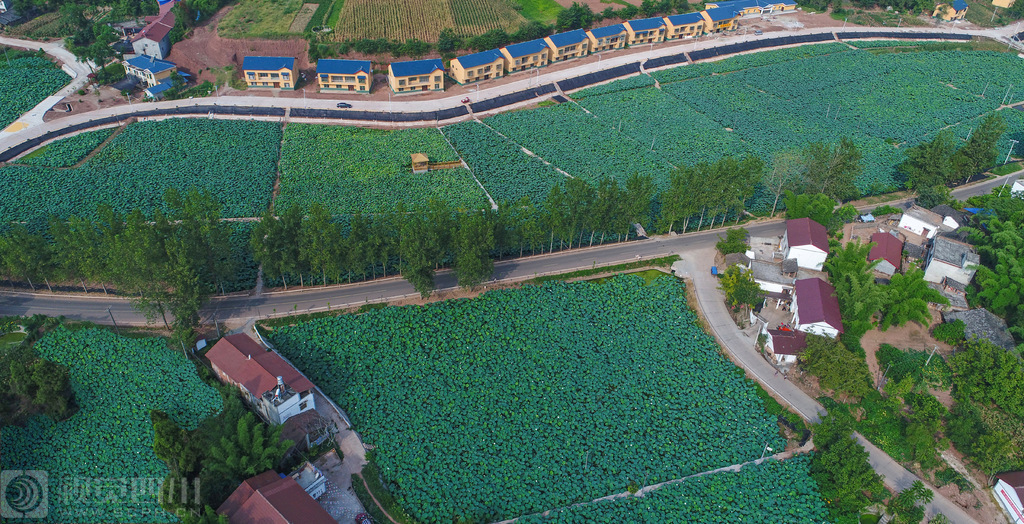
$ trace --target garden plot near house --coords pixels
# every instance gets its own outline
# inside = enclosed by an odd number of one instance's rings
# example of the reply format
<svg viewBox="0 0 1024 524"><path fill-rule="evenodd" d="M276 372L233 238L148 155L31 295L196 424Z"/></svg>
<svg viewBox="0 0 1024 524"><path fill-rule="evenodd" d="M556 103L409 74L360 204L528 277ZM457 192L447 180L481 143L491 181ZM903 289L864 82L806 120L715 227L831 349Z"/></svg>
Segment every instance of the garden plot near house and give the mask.
<svg viewBox="0 0 1024 524"><path fill-rule="evenodd" d="M759 458L765 446L783 448L775 418L767 414L753 387L702 329L686 302L684 284L670 275L646 284L639 276L623 275L602 284L557 282L487 293L475 299L440 302L420 307L390 307L358 315L327 318L280 329L273 335L274 345L348 412L367 444L375 445L375 458L391 492L412 517L422 522L491 521L539 512L626 491L631 483L649 485Z"/></svg>
<svg viewBox="0 0 1024 524"><path fill-rule="evenodd" d="M86 162L77 168L56 170L39 167L11 166L0 168L6 191L0 193L0 221L40 220L55 215L62 218L71 215L93 217L99 204L107 204L124 213L137 207L147 214L162 206L166 189L175 188L183 192L193 188L209 190L224 204L223 217L256 217L269 206L276 172L276 164L281 135L280 125L272 122L180 118L136 123L129 126Z"/></svg>
<svg viewBox="0 0 1024 524"><path fill-rule="evenodd" d="M167 466L153 452L153 429L149 411L163 410L174 422L187 429L195 429L203 419L217 414L222 408L222 399L217 391L200 380L193 365L180 352L169 349L164 339L127 339L105 330L91 329L72 331L59 327L35 344L34 348L41 357L68 367L79 411L66 420L56 423L44 416L33 417L25 427L7 426L0 435L0 465L4 469L44 470L48 473L49 493L47 522L107 523L112 522L177 522L178 518L160 508L153 487L168 474Z"/></svg>
<svg viewBox="0 0 1024 524"><path fill-rule="evenodd" d="M456 162L460 158L437 129L415 129L392 131L308 124L292 124L286 127L282 148L280 193L275 202L275 209L283 210L295 203L307 208L314 203L320 203L334 214L372 213L393 208L403 202L408 210L422 209L433 199L446 202L456 209L477 209L488 205L485 194L465 168L431 170L425 173L413 174L411 168L411 154L424 153L431 162Z"/></svg>
<svg viewBox="0 0 1024 524"><path fill-rule="evenodd" d="M0 130L5 128L25 113L66 85L70 79L56 64L43 57L37 56L22 56L0 61ZM10 54L23 55L26 53L9 51Z"/></svg>

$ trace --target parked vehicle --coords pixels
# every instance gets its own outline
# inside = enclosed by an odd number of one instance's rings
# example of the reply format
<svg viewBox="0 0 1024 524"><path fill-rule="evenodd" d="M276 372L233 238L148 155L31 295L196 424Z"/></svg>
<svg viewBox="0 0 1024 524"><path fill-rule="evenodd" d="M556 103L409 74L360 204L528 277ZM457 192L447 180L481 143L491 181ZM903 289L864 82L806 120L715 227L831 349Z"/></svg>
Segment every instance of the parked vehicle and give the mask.
<svg viewBox="0 0 1024 524"><path fill-rule="evenodd" d="M341 102L336 105L337 108L352 108L352 105L348 103L342 102Z"/></svg>
<svg viewBox="0 0 1024 524"><path fill-rule="evenodd" d="M464 104L466 104L470 103L470 99L471 98L467 97L463 99L460 101Z"/></svg>

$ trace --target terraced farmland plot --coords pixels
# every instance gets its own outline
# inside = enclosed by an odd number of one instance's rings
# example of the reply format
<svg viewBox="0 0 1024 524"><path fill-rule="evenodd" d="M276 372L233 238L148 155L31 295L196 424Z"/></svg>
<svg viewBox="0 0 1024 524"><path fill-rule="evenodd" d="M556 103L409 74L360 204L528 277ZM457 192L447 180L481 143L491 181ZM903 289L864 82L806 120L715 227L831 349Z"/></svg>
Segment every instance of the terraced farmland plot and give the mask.
<svg viewBox="0 0 1024 524"><path fill-rule="evenodd" d="M624 184L626 179L634 173L650 174L659 186L667 186L667 174L673 167L664 156L653 153L627 135L617 130L617 123L598 119L571 103L538 109L504 113L486 119L485 123L573 176L595 184L602 178L607 176Z"/></svg>
<svg viewBox="0 0 1024 524"><path fill-rule="evenodd" d="M346 0L341 11L339 21L334 33L339 40L356 40L366 38L384 38L402 41L413 38L436 43L441 30L448 28L454 29L458 34L476 35L495 29L502 29L511 33L527 20L516 11L514 0Z"/></svg>
<svg viewBox="0 0 1024 524"><path fill-rule="evenodd" d="M276 172L276 163L281 136L280 124L269 122L181 118L133 123L80 167L60 170L37 167L12 166L0 168L0 177L4 182L6 191L0 192L0 220L38 220L53 215L64 217L71 215L93 216L98 204L105 203L123 212L138 208L148 214L163 204L164 191L172 187L184 191L194 187L211 191L224 205L223 216L228 217L256 217L269 206Z"/></svg>
<svg viewBox="0 0 1024 524"><path fill-rule="evenodd" d="M447 162L460 160L458 156L437 129L414 129L391 131L306 124L291 124L286 129L282 148L280 193L275 203L276 209L285 209L294 203L307 207L313 203L320 203L336 214L371 213L393 208L401 201L409 209L421 209L432 199L444 201L459 209L476 209L488 205L485 195L465 168L433 170L420 174L412 174L410 154L423 153L433 162Z"/></svg>
<svg viewBox="0 0 1024 524"><path fill-rule="evenodd" d="M542 202L552 187L563 182L566 177L539 159L525 153L518 147L478 122L472 121L447 126L442 130L473 171L477 178L496 202L514 202L526 196L531 202L538 203Z"/></svg>
<svg viewBox="0 0 1024 524"><path fill-rule="evenodd" d="M184 428L195 429L203 419L217 414L222 408L222 399L217 391L200 380L193 365L180 352L169 349L162 338L132 339L119 337L107 330L91 329L72 332L60 326L33 346L40 356L68 367L79 411L63 422L55 423L47 417L35 416L25 427L7 426L0 435L0 465L4 469L46 470L48 474L49 489L47 522L113 523L142 522L178 522L178 518L160 508L152 484L146 484L145 479L152 479L158 485L168 473L167 465L153 453L153 433L150 410L159 409ZM137 478L141 481L131 485L130 478Z"/></svg>
<svg viewBox="0 0 1024 524"><path fill-rule="evenodd" d="M652 73L653 77L662 83L673 82L753 68L778 65L788 62L819 56L849 51L849 47L841 43L828 43L824 44L807 45L770 51L765 51L734 56L726 59L707 62L701 62L659 71Z"/></svg>
<svg viewBox="0 0 1024 524"><path fill-rule="evenodd" d="M32 56L0 61L0 129L5 128L26 112L69 83L70 77L55 64L45 58Z"/></svg>
<svg viewBox="0 0 1024 524"><path fill-rule="evenodd" d="M390 307L361 315L327 318L281 329L272 336L277 347L350 414L354 425L372 446L385 480L401 505L421 522L492 521L546 510L625 491L630 482L651 484L758 458L766 445L780 450L783 444L774 418L768 415L743 373L720 354L713 338L704 333L686 303L683 282L667 276L645 285L641 277L626 274L602 284L558 282L490 292L475 299L439 302L420 307Z"/></svg>
<svg viewBox="0 0 1024 524"><path fill-rule="evenodd" d="M18 160L17 163L45 167L69 167L79 162L111 136L115 129L103 129L81 133L67 138L56 140Z"/></svg>
<svg viewBox="0 0 1024 524"><path fill-rule="evenodd" d="M578 523L608 524L629 522L672 523L698 523L725 522L738 524L789 523L811 523L828 522L828 513L815 481L810 476L810 458L805 455L782 461L770 460L760 464L745 466L738 472L725 472L692 478L680 483L664 486L641 497L629 497L556 510L548 516L529 516L518 521L523 524Z"/></svg>
<svg viewBox="0 0 1024 524"><path fill-rule="evenodd" d="M701 162L713 162L723 156L740 153L746 149L737 136L684 102L657 89L636 89L585 98L579 103L606 123L622 123L622 132L632 137L640 144L653 145L654 154L660 155L675 165L692 165Z"/></svg>

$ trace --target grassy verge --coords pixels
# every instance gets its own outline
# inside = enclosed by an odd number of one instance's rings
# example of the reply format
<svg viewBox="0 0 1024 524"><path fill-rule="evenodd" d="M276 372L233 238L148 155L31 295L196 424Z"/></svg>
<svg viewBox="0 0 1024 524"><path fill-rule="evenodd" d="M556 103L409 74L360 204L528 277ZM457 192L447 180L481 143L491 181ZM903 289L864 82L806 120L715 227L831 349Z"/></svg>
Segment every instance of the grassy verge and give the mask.
<svg viewBox="0 0 1024 524"><path fill-rule="evenodd" d="M520 13L529 20L545 24L549 24L555 21L559 12L563 9L555 0L516 0L517 4L522 7Z"/></svg>
<svg viewBox="0 0 1024 524"><path fill-rule="evenodd" d="M1022 169L1022 163L1009 163L995 168L991 170L992 175L1001 176L1013 173L1018 171Z"/></svg>
<svg viewBox="0 0 1024 524"><path fill-rule="evenodd" d="M344 0L335 0L332 5L331 10L324 25L332 29L337 26L340 16L341 11L344 4Z"/></svg>
<svg viewBox="0 0 1024 524"><path fill-rule="evenodd" d="M976 39L969 42L931 42L921 43L907 42L905 46L901 42L900 46L872 48L866 48L866 50L874 54L879 54L913 52L961 51L990 51L1007 52L1007 47L993 40L987 39Z"/></svg>
<svg viewBox="0 0 1024 524"><path fill-rule="evenodd" d="M532 283L536 284L550 281L565 280L613 272L619 272L648 267L669 267L675 262L681 260L677 254L671 256L616 265L611 266L597 267L590 269L539 277L527 281L527 283Z"/></svg>
<svg viewBox="0 0 1024 524"><path fill-rule="evenodd" d="M380 523L389 523L390 519L386 516L376 504L358 475L352 475L352 487L356 495L363 507L371 517L373 522Z"/></svg>
<svg viewBox="0 0 1024 524"><path fill-rule="evenodd" d="M358 308L353 310L352 308L301 314L294 315L262 320L257 323L260 328L271 330L281 327L292 325L320 318L327 318L352 313L358 314L387 307L388 303L373 303L363 305Z"/></svg>
<svg viewBox="0 0 1024 524"><path fill-rule="evenodd" d="M362 475L372 494L391 518L401 524L414 524L418 522L407 514L382 483L379 470L373 459L372 453L368 453L367 458L368 462L362 470ZM380 510L369 496L367 492L364 505L368 510L372 507L380 514ZM382 513L379 517L373 516L379 522L390 522ZM357 476L353 482L353 486L362 485Z"/></svg>
<svg viewBox="0 0 1024 524"><path fill-rule="evenodd" d="M802 417L791 411L780 403L773 397L756 381L750 380L756 388L757 396L762 400L765 409L769 414L780 417L794 427L798 432L802 432L808 429Z"/></svg>

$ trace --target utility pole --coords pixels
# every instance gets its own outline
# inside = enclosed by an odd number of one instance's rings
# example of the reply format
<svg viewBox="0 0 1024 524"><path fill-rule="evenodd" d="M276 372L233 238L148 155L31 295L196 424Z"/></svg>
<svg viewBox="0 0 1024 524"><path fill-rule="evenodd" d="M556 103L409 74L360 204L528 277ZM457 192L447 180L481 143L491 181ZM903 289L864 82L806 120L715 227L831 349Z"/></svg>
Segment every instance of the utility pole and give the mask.
<svg viewBox="0 0 1024 524"><path fill-rule="evenodd" d="M1011 144L1011 147L1010 147L1007 155L1005 161L1004 159L1004 164L1008 163L1013 150L1015 146L1015 145L1020 141L1012 139L1010 140Z"/></svg>
<svg viewBox="0 0 1024 524"><path fill-rule="evenodd" d="M927 360L926 359L925 368L929 364L931 359L937 350L938 349L937 346L933 346L933 349L930 354Z"/></svg>
<svg viewBox="0 0 1024 524"><path fill-rule="evenodd" d="M1001 102L1001 105L1005 105L1008 97L1013 86L1014 85L1010 84L1005 95L1004 96Z"/></svg>
<svg viewBox="0 0 1024 524"><path fill-rule="evenodd" d="M985 98L985 95L987 91L987 86L988 88L991 82L988 82L983 90L982 97L983 98Z"/></svg>
<svg viewBox="0 0 1024 524"><path fill-rule="evenodd" d="M119 328L116 323L113 316L111 311L111 307L108 306L107 310L108 314L110 317L117 333L120 336Z"/></svg>

